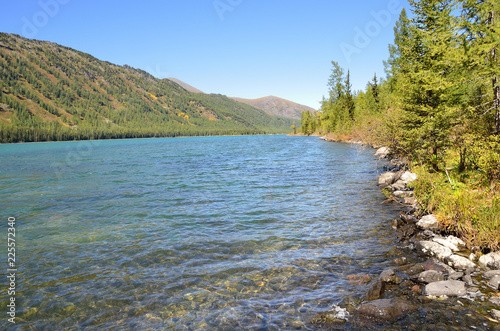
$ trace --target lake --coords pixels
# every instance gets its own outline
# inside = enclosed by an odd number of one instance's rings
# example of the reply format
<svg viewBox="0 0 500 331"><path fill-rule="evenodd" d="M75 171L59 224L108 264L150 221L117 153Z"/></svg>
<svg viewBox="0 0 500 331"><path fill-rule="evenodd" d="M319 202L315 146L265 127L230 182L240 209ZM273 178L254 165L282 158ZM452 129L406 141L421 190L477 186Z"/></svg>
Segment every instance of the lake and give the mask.
<svg viewBox="0 0 500 331"><path fill-rule="evenodd" d="M7 217L16 217L16 326L44 330L69 328L118 330L125 329L225 330L246 329L308 329L316 314L330 310L348 297L361 296L367 288L352 285L346 279L347 275L359 273L377 274L387 266L387 254L394 246L396 235L389 224L399 213L399 207L381 204L385 199L375 182L383 164L375 158L372 149L322 141L316 137L260 136L237 136L38 143L1 145L0 203L3 221L1 225L6 251ZM10 296L3 287L0 298L4 316ZM10 326L5 317L1 319L0 328ZM5 253L2 273L7 272L7 258Z"/></svg>

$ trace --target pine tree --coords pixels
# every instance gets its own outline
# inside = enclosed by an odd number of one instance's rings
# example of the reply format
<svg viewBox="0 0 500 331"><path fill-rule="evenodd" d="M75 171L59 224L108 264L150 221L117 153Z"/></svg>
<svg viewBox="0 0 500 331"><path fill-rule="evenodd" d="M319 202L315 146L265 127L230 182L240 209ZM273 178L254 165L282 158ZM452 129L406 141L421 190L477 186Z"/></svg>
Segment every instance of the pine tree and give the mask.
<svg viewBox="0 0 500 331"><path fill-rule="evenodd" d="M404 90L400 93L402 99L404 134L402 138L402 145L410 154L424 162L430 163L436 171L439 166L444 151L451 143L449 138L457 113L457 108L449 102L449 88L453 86L452 73L459 48L455 37L456 21L452 14L457 7L454 0L433 0L421 1L409 0L414 10L414 17L410 26L409 33L410 38L405 43L406 48L399 50L401 55L397 62L398 80Z"/></svg>
<svg viewBox="0 0 500 331"><path fill-rule="evenodd" d="M394 45L389 45L389 59L384 62L385 68L391 91L394 92L398 85L397 81L398 79L398 75L406 73L408 69L406 68L412 60L409 57L411 53L411 41L413 40L410 27L411 23L407 16L406 10L403 8L394 28Z"/></svg>
<svg viewBox="0 0 500 331"><path fill-rule="evenodd" d="M350 80L350 71L348 70L346 78L344 83L345 85L344 90L343 103L344 107L347 111L351 120L354 120L354 116L355 104L352 93L352 86Z"/></svg>
<svg viewBox="0 0 500 331"><path fill-rule="evenodd" d="M462 0L462 5L463 9L462 22L465 33L464 47L467 55L467 68L469 75L473 75L474 80L482 81L487 80L491 81L492 91L491 95L481 99L477 108L485 108L480 110L484 115L493 110L494 118L494 133L500 134L500 74L499 57L498 53L500 49L500 20L498 16L500 12L500 2L491 0Z"/></svg>

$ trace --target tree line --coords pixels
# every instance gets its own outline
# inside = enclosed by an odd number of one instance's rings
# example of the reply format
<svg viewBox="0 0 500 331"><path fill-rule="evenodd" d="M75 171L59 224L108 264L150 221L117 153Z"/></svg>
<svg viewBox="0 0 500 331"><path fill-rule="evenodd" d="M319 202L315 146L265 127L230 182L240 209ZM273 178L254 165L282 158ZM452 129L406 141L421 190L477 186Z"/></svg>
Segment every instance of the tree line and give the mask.
<svg viewBox="0 0 500 331"><path fill-rule="evenodd" d="M260 110L220 95L192 94L168 79L158 79L143 71L129 66L119 66L99 60L87 54L52 43L26 39L16 35L0 33L0 142L13 142L67 140L185 136L200 135L219 135L281 133L289 133L292 120L268 115Z"/></svg>
<svg viewBox="0 0 500 331"><path fill-rule="evenodd" d="M323 102L319 112L302 114L301 133L339 134L358 132L389 145L396 152L422 164L426 164L436 171L446 168L446 160L450 153L458 153L458 169L463 172L468 168L481 168L490 179L500 178L500 80L499 52L500 48L500 2L491 0L474 1L470 0L410 0L411 18L403 8L394 30L394 43L389 46L390 57L385 62L387 79L380 79L375 75L364 91L352 92L350 81L350 72L343 69L334 60L329 83L329 95Z"/></svg>

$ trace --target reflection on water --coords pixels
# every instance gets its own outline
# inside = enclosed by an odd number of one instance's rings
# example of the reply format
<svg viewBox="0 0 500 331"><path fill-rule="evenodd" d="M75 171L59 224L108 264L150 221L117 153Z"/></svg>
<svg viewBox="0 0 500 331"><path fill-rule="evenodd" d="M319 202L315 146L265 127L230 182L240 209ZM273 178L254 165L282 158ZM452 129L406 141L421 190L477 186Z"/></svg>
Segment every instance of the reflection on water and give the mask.
<svg viewBox="0 0 500 331"><path fill-rule="evenodd" d="M101 329L216 329L220 330L251 329L308 329L317 313L326 311L349 296L360 296L362 289L349 285L345 275L362 272L373 274L381 271L387 263L385 255L394 245L395 235L387 224L398 212L392 207L380 204L384 198L374 183L378 168L371 151L305 137L260 136L126 140L87 143L83 153L77 142L0 146L3 168L0 187L0 204L6 215L17 217L19 280L17 326L38 329L70 328ZM6 308L7 292L1 290L2 309ZM0 326L8 326L3 319Z"/></svg>

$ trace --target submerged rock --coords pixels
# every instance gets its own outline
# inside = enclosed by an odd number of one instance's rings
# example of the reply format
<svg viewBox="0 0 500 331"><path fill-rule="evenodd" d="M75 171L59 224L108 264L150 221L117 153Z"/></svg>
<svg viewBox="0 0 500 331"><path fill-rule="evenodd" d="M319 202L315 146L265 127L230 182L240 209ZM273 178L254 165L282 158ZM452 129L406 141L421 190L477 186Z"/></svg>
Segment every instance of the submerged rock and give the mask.
<svg viewBox="0 0 500 331"><path fill-rule="evenodd" d="M418 309L416 306L404 300L400 299L379 299L362 304L357 311L357 313L361 318L365 318L381 322L382 321L389 321L410 313Z"/></svg>
<svg viewBox="0 0 500 331"><path fill-rule="evenodd" d="M416 223L417 227L418 227L424 230L431 230L435 231L440 229L440 223L434 215L428 215L423 217Z"/></svg>
<svg viewBox="0 0 500 331"><path fill-rule="evenodd" d="M407 272L409 275L413 275L418 274L426 270L426 268L420 263L418 263L407 270Z"/></svg>
<svg viewBox="0 0 500 331"><path fill-rule="evenodd" d="M440 281L427 284L424 289L424 294L428 296L437 296L435 297L444 296L453 297L466 295L467 293L464 282L455 280L450 280L446 281Z"/></svg>
<svg viewBox="0 0 500 331"><path fill-rule="evenodd" d="M380 275L380 281L387 284L400 284L402 281L395 273L393 269L385 269Z"/></svg>
<svg viewBox="0 0 500 331"><path fill-rule="evenodd" d="M385 285L379 278L370 289L367 294L366 297L367 300L373 300L380 299L383 295L385 291Z"/></svg>
<svg viewBox="0 0 500 331"><path fill-rule="evenodd" d="M347 276L346 279L352 284L356 284L356 285L369 283L371 281L371 277L368 274L364 273L360 273L356 274L352 274Z"/></svg>

